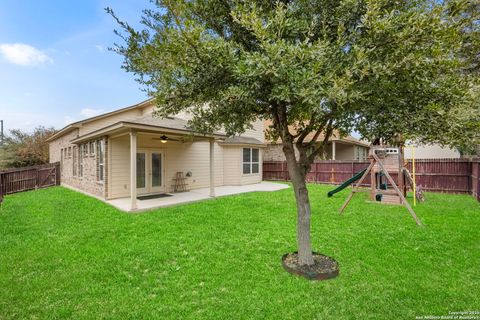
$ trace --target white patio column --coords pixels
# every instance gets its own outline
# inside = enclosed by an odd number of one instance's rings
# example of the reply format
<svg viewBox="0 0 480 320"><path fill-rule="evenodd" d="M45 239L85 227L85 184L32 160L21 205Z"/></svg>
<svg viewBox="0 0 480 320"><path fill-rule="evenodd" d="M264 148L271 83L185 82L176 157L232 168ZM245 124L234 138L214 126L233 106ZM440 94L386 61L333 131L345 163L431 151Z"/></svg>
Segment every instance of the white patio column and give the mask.
<svg viewBox="0 0 480 320"><path fill-rule="evenodd" d="M215 197L214 178L214 143L215 141L212 137L209 142L210 148L209 146L210 152L210 197Z"/></svg>
<svg viewBox="0 0 480 320"><path fill-rule="evenodd" d="M133 210L137 209L137 187L136 189L137 182L137 178L136 171L137 173L136 163L137 139L137 135L135 131L131 131L130 134L130 188L131 206L131 210Z"/></svg>
<svg viewBox="0 0 480 320"><path fill-rule="evenodd" d="M332 141L332 160L336 160L336 142L334 141Z"/></svg>

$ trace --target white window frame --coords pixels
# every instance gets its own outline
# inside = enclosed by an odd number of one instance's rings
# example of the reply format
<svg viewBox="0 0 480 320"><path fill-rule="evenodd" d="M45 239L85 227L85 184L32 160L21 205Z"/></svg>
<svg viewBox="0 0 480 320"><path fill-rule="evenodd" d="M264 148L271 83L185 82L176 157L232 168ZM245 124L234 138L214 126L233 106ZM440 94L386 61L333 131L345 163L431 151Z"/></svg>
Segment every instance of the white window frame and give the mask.
<svg viewBox="0 0 480 320"><path fill-rule="evenodd" d="M83 177L83 161L85 149L85 145L83 144L81 144L80 147L78 161L78 177Z"/></svg>
<svg viewBox="0 0 480 320"><path fill-rule="evenodd" d="M82 157L87 157L89 154L89 150L88 152L89 146L89 144L87 143L83 143L85 144L81 144L81 151Z"/></svg>
<svg viewBox="0 0 480 320"><path fill-rule="evenodd" d="M105 180L105 141L103 140L98 140L95 145L97 149L96 156L97 154L97 160L96 158L97 166L97 181L100 182L104 182Z"/></svg>
<svg viewBox="0 0 480 320"><path fill-rule="evenodd" d="M72 174L75 178L77 175L78 169L77 165L78 159L78 148L75 146L73 146L72 149Z"/></svg>
<svg viewBox="0 0 480 320"><path fill-rule="evenodd" d="M95 156L96 152L96 141L90 141L89 144L89 148L90 154L91 156Z"/></svg>
<svg viewBox="0 0 480 320"><path fill-rule="evenodd" d="M242 147L242 174L245 175L255 175L260 173L260 149L258 148L248 148L244 147L243 149ZM249 161L245 163L243 156L244 154L244 150L249 150ZM258 161L253 162L253 150L257 150L258 154ZM244 172L244 165L249 165L249 172L247 173ZM257 164L258 171L257 172L253 172L253 165Z"/></svg>
<svg viewBox="0 0 480 320"><path fill-rule="evenodd" d="M61 170L63 173L64 161L64 157L63 148L61 148L61 152L60 165Z"/></svg>

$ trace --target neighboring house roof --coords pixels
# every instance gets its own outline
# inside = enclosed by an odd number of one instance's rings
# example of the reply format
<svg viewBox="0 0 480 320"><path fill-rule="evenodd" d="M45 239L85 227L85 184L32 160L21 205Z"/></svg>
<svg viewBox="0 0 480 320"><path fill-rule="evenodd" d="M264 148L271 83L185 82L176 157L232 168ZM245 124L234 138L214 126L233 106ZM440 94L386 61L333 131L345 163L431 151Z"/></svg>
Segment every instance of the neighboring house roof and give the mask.
<svg viewBox="0 0 480 320"><path fill-rule="evenodd" d="M235 136L233 137L229 137L225 139L222 143L224 145L251 145L257 145L262 147L266 146L259 140L251 137Z"/></svg>
<svg viewBox="0 0 480 320"><path fill-rule="evenodd" d="M136 129L144 131L168 133L179 134L183 135L188 134L205 137L226 138L225 134L219 132L215 132L211 135L205 135L194 131L188 127L188 122L182 119L173 117L161 118L155 117L151 114L147 114L147 115L129 120L124 120L78 137L72 140L72 143L79 143L105 135L114 133L123 129Z"/></svg>
<svg viewBox="0 0 480 320"><path fill-rule="evenodd" d="M328 141L332 142L333 141L342 143L353 144L366 147L368 147L371 145L368 143L364 142L349 135L345 136L340 136L339 132L334 132ZM304 141L306 143L310 142L312 139L314 135L314 133L308 135L307 136ZM322 134L320 134L316 141L320 142L323 141L325 136Z"/></svg>
<svg viewBox="0 0 480 320"><path fill-rule="evenodd" d="M349 135L347 136L341 136L339 132L335 130L329 140L331 142L333 141L341 143L358 145L361 146L368 147L371 145L368 143L360 140L355 138L355 137ZM308 134L304 140L305 144L306 143L310 142L313 138L315 134L315 132L313 132ZM267 139L266 144L278 144L282 142L280 140L274 141L268 141ZM322 134L320 134L317 139L316 141L320 142L323 141L325 136ZM265 127L267 128L271 125L271 121L267 120L266 122L265 120ZM289 128L293 131L294 131L293 128Z"/></svg>

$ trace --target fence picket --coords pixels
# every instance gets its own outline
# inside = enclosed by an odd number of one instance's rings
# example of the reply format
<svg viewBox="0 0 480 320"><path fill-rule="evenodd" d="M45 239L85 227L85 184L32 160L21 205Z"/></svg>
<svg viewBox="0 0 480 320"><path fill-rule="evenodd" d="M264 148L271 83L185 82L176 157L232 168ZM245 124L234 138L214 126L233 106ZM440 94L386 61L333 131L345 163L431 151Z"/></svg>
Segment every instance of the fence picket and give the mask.
<svg viewBox="0 0 480 320"><path fill-rule="evenodd" d="M38 189L60 184L60 174L59 172L60 168L59 163L53 163L50 164L21 168L15 168L0 170L0 204L2 201L4 195L19 192Z"/></svg>
<svg viewBox="0 0 480 320"><path fill-rule="evenodd" d="M415 161L417 185L422 186L423 190L428 191L455 193L463 193L472 194L476 199L480 201L480 159L418 159ZM353 160L349 161L341 160L327 160L315 162L307 176L307 182L327 184L340 184L349 178L354 174L368 167L369 162ZM263 163L263 180L279 180L288 181L289 179L285 161L267 161ZM409 160L406 166L408 170L412 171L412 164ZM392 178L397 181L398 177L398 173L391 173ZM369 176L362 185L366 186L370 185Z"/></svg>

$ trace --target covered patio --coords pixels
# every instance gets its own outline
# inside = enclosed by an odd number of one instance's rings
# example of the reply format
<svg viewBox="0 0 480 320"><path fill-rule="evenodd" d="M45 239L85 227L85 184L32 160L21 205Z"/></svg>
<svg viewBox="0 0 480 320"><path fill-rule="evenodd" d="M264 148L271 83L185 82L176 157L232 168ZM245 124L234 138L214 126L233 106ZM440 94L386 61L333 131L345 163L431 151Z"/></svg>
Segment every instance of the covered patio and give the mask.
<svg viewBox="0 0 480 320"><path fill-rule="evenodd" d="M107 186L104 199L116 199L121 210L132 211L145 209L145 204L139 206L139 196L146 195L162 194L171 191L171 176L179 169L173 164L180 161L181 153L172 151L177 146L184 144L193 144L204 143L201 151L208 159L208 189L208 197L215 197L215 143L225 140L226 136L222 133L216 133L209 135L200 134L190 129L187 125L187 121L182 119L172 117L160 119L149 114L140 118L118 122L86 135L73 139L73 143L80 144L95 138L104 137L108 140L106 168L107 176ZM127 209L125 197L128 193L128 207ZM168 159L166 155L167 151L171 153Z"/></svg>
<svg viewBox="0 0 480 320"><path fill-rule="evenodd" d="M262 141L249 137L227 137L222 131L207 135L196 132L189 128L187 120L174 117L158 118L148 114L139 118L117 122L73 139L72 143L79 145L87 144L92 140L103 139L106 147L105 161L101 163L105 171L104 180L96 182L104 189L103 200L122 210L132 212L205 199L225 195L253 191L273 191L284 187L261 183L261 157L259 149L264 147ZM245 151L250 157L245 165ZM244 168L246 164L251 171L246 173Z"/></svg>
<svg viewBox="0 0 480 320"><path fill-rule="evenodd" d="M105 202L123 211L130 212L140 212L165 207L166 207L200 201L212 198L210 188L201 188L185 192L175 193L171 193L166 197L144 200L136 199L136 208L131 208L131 199L130 197L108 200ZM289 188L287 184L268 182L263 181L261 183L238 186L219 186L214 188L214 195L218 197L239 194L249 192L271 192Z"/></svg>

